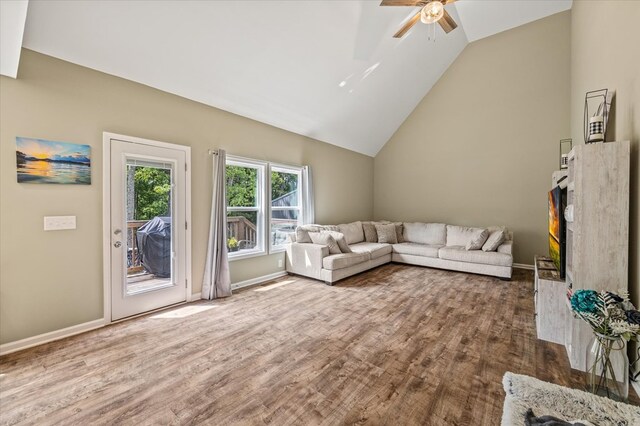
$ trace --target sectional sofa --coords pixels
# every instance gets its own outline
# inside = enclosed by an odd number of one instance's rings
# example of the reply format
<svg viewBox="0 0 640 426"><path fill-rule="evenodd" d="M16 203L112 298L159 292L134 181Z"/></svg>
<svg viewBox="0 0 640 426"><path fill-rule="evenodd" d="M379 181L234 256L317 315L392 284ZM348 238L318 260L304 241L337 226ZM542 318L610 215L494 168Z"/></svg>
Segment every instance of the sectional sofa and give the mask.
<svg viewBox="0 0 640 426"><path fill-rule="evenodd" d="M390 262L394 262L494 276L506 279L511 279L513 259L512 254L513 234L503 227L473 228L435 223L395 223L397 243L391 238L391 243L375 241L364 229L371 229L371 225L387 225L391 222L354 222L349 224L339 225L310 225L298 228L295 234L290 235L290 241L286 249L286 270L291 273L305 276L323 281L330 285L340 280ZM324 232L332 235L331 241L345 237L338 246L330 242L326 242ZM313 243L308 237L324 236L323 243ZM480 247L472 247L480 241ZM494 245L487 248L489 241Z"/></svg>

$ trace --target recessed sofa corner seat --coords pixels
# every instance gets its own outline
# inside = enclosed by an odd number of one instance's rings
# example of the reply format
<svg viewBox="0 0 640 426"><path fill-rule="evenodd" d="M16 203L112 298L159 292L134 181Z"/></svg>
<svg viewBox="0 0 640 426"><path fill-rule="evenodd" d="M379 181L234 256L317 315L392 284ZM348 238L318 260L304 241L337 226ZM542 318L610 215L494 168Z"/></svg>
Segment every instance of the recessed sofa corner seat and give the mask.
<svg viewBox="0 0 640 426"><path fill-rule="evenodd" d="M358 273L363 272L391 261L401 263L494 276L502 278L511 278L512 270L512 234L505 229L505 240L496 251L465 250L468 236L464 231L469 228L441 224L425 223L403 223L403 242L395 244L365 242L363 233L350 234L350 229L345 229L345 239L354 253L330 254L328 246L309 243L298 243L294 241L286 246L286 270L291 273L322 280L330 284ZM490 233L498 228L489 228ZM353 230L353 223L348 226Z"/></svg>

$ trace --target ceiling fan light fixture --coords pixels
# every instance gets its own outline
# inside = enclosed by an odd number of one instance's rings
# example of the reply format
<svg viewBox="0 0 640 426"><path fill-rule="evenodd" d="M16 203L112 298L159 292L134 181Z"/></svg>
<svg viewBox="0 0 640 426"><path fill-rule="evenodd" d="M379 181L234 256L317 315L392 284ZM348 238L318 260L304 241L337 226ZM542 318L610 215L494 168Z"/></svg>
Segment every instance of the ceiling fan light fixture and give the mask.
<svg viewBox="0 0 640 426"><path fill-rule="evenodd" d="M436 22L443 17L444 13L444 6L442 2L437 0L433 0L426 4L421 11L420 16L421 21L426 24L431 24Z"/></svg>

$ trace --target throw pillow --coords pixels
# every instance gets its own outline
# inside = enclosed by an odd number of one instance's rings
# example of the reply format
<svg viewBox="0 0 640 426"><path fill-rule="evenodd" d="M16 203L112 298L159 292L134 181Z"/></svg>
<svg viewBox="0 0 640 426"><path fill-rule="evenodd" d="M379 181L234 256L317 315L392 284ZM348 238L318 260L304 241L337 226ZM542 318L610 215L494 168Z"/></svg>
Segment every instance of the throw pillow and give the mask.
<svg viewBox="0 0 640 426"><path fill-rule="evenodd" d="M397 244L396 226L395 224L376 224L375 226L378 237L378 242L380 243Z"/></svg>
<svg viewBox="0 0 640 426"><path fill-rule="evenodd" d="M378 236L376 231L375 224L368 222L367 223L363 222L362 226L363 226L364 235L366 243L367 242L377 242L378 240Z"/></svg>
<svg viewBox="0 0 640 426"><path fill-rule="evenodd" d="M312 241L308 234L310 232L320 232L322 229L322 227L318 225L304 225L297 227L295 232L296 236L296 242L301 243L312 243Z"/></svg>
<svg viewBox="0 0 640 426"><path fill-rule="evenodd" d="M317 232L309 232L308 234L314 244L323 245L328 246L330 254L340 254L342 253L336 241L331 234L327 233Z"/></svg>
<svg viewBox="0 0 640 426"><path fill-rule="evenodd" d="M403 233L404 233L404 225L401 223L395 223L396 229L397 242L400 243L404 243L405 241Z"/></svg>
<svg viewBox="0 0 640 426"><path fill-rule="evenodd" d="M352 251L346 241L344 234L334 231L323 230L322 233L325 233L331 235L336 241L342 253L352 253Z"/></svg>
<svg viewBox="0 0 640 426"><path fill-rule="evenodd" d="M486 252L496 251L500 245L505 241L505 235L504 230L496 230L489 235L486 241L482 247L482 250Z"/></svg>
<svg viewBox="0 0 640 426"><path fill-rule="evenodd" d="M476 233L469 241L466 246L465 245L466 250L480 250L485 243L489 235L489 232L486 228L481 231Z"/></svg>

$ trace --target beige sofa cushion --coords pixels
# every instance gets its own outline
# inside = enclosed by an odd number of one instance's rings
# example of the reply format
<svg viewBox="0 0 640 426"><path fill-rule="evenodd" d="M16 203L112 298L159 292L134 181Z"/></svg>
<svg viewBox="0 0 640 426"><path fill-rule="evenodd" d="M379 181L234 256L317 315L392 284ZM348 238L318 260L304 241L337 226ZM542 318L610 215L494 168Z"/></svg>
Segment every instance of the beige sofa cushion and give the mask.
<svg viewBox="0 0 640 426"><path fill-rule="evenodd" d="M370 260L370 256L369 253L346 253L344 254L337 254L324 257L322 262L324 269L333 270L341 269L356 265Z"/></svg>
<svg viewBox="0 0 640 426"><path fill-rule="evenodd" d="M438 223L407 223L403 223L404 229L403 234L405 242L409 242L432 245L445 245L446 241L446 225Z"/></svg>
<svg viewBox="0 0 640 426"><path fill-rule="evenodd" d="M389 244L363 242L350 246L352 252L357 253L368 253L371 255L371 259L375 259L382 256L392 253L392 246Z"/></svg>
<svg viewBox="0 0 640 426"><path fill-rule="evenodd" d="M505 241L505 231L501 229L496 230L489 235L485 243L483 244L482 249L483 251L488 252L496 251L501 244Z"/></svg>
<svg viewBox="0 0 640 426"><path fill-rule="evenodd" d="M297 227L295 231L295 242L302 243L312 243L312 241L308 234L310 232L319 232L324 228L319 225L303 225Z"/></svg>
<svg viewBox="0 0 640 426"><path fill-rule="evenodd" d="M446 246L466 246L470 241L479 236L485 229L481 228L468 227L451 225L446 225Z"/></svg>
<svg viewBox="0 0 640 426"><path fill-rule="evenodd" d="M352 223L346 224L342 224L338 225L339 232L343 233L345 237L347 244L351 245L357 243L364 241L364 234L362 224L360 221L357 221Z"/></svg>
<svg viewBox="0 0 640 426"><path fill-rule="evenodd" d="M411 255L438 258L439 249L444 245L430 245L414 243L404 242L406 243L393 244L393 252L400 254L404 254Z"/></svg>
<svg viewBox="0 0 640 426"><path fill-rule="evenodd" d="M486 252L479 250L467 251L464 246L447 246L439 249L439 258L447 260L472 263L500 266L504 266L508 267L512 265L512 256L507 254L495 252Z"/></svg>
<svg viewBox="0 0 640 426"><path fill-rule="evenodd" d="M374 243L378 241L378 236L375 228L375 224L371 222L363 222L362 225L364 234L365 242L370 242Z"/></svg>
<svg viewBox="0 0 640 426"><path fill-rule="evenodd" d="M375 227L378 237L378 243L396 244L397 242L396 228L395 224L376 224Z"/></svg>
<svg viewBox="0 0 640 426"><path fill-rule="evenodd" d="M496 251L500 253L504 253L507 254L512 255L513 243L512 241L504 241L498 248Z"/></svg>
<svg viewBox="0 0 640 426"><path fill-rule="evenodd" d="M324 230L320 233L325 233L330 235L334 238L338 245L342 253L350 253L352 252L343 234L339 232L333 231Z"/></svg>
<svg viewBox="0 0 640 426"><path fill-rule="evenodd" d="M487 229L483 229L479 232L476 232L473 237L469 240L465 246L466 250L480 250L487 239L489 235L489 231Z"/></svg>
<svg viewBox="0 0 640 426"><path fill-rule="evenodd" d="M330 254L341 254L342 252L337 242L332 235L327 232L308 232L308 234L314 244L323 245L328 246Z"/></svg>

